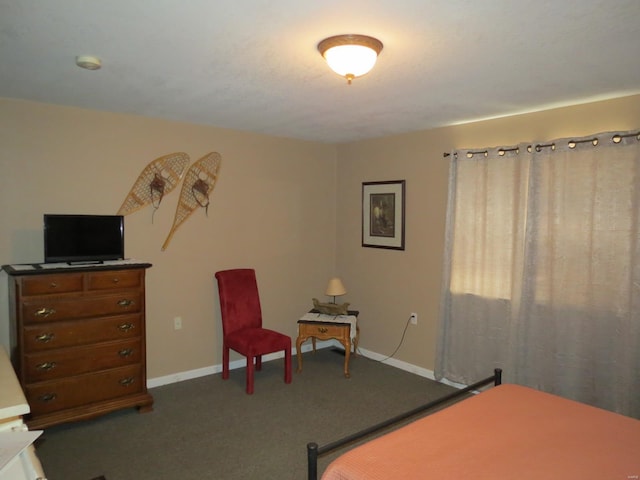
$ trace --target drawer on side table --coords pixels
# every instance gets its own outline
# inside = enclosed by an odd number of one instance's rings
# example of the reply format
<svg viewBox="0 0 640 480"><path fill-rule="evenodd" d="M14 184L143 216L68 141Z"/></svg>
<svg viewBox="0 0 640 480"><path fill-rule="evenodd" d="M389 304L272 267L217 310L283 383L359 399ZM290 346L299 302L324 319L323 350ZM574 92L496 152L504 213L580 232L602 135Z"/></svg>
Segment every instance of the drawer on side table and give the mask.
<svg viewBox="0 0 640 480"><path fill-rule="evenodd" d="M311 322L307 323L300 323L299 326L301 333L307 336L312 336L322 340L327 340L333 338L349 337L349 332L350 324L346 323L332 323Z"/></svg>

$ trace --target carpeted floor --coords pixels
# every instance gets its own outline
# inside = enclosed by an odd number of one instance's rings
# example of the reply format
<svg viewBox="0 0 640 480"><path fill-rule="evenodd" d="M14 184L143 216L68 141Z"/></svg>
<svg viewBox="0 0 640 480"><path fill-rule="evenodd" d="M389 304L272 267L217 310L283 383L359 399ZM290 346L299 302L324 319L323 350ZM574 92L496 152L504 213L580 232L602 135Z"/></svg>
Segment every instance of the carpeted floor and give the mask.
<svg viewBox="0 0 640 480"><path fill-rule="evenodd" d="M126 409L92 420L47 428L35 448L49 480L86 480L101 475L111 480L201 480L205 478L218 480L255 479L302 480L306 478L306 443L313 441L323 445L451 392L453 388L359 356L350 362L351 379L345 379L342 373L343 357L328 348L304 356L304 372L295 374L291 385L284 384L282 360L266 362L261 372L256 372L254 395L246 395L244 389L244 369L233 370L229 381L222 381L219 374L151 389L155 401L153 413L139 414L133 409ZM329 461L341 452L336 452L320 459L319 472L323 471Z"/></svg>

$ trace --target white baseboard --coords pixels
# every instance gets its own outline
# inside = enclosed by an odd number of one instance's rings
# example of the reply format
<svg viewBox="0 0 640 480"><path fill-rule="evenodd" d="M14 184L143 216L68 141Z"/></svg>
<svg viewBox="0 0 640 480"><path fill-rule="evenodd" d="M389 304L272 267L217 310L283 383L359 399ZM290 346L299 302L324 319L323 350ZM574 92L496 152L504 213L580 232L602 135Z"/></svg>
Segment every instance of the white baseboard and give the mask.
<svg viewBox="0 0 640 480"><path fill-rule="evenodd" d="M382 355L362 348L358 348L358 352L364 356L380 362L400 369L420 376L435 380L434 372L428 369L422 368L409 363Z"/></svg>
<svg viewBox="0 0 640 480"><path fill-rule="evenodd" d="M460 389L466 387L466 385L450 381L446 379L436 380L434 372L431 370L416 366L415 365L392 358L364 349L359 348L358 352L364 356L400 369L444 384Z"/></svg>
<svg viewBox="0 0 640 480"><path fill-rule="evenodd" d="M157 377L147 380L147 387L152 388L219 373L223 370L221 364L216 365L174 374L161 377ZM358 354L394 367L435 381L435 376L433 371L399 360L382 355L362 348L358 348ZM333 340L317 342L317 349L332 347L342 348L342 345L337 341ZM245 358L231 361L229 367L231 370L246 367L246 362ZM269 361L281 358L285 355L281 352L263 355L263 362ZM465 388L467 385L460 384L443 379L439 382L458 388ZM312 344L302 346L303 353L308 352L312 350ZM296 352L294 347L291 354L295 356Z"/></svg>
<svg viewBox="0 0 640 480"><path fill-rule="evenodd" d="M218 364L210 366L155 378L147 379L147 387L152 388L197 378L204 376L220 373L222 370L222 364ZM231 370L246 367L246 359L242 358L230 362L229 367ZM267 354L262 357L263 362L283 358L284 352L275 352L277 353ZM334 346L334 341L317 341L317 349L320 349ZM307 352L312 350L312 344L307 345L303 345L302 349L303 353ZM296 352L294 347L291 354L295 356Z"/></svg>

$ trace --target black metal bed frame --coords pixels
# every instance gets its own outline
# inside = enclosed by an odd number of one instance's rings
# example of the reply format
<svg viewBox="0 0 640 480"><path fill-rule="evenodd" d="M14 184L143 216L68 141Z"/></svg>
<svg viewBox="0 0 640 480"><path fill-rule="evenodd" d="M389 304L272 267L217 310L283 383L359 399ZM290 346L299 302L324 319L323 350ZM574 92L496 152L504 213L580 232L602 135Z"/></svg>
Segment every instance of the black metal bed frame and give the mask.
<svg viewBox="0 0 640 480"><path fill-rule="evenodd" d="M492 383L496 386L502 384L502 369L496 368L493 375L477 382L469 386L406 412L342 438L336 441L320 446L314 442L307 443L308 480L317 480L317 465L318 457L361 439L413 416L463 396L472 391Z"/></svg>

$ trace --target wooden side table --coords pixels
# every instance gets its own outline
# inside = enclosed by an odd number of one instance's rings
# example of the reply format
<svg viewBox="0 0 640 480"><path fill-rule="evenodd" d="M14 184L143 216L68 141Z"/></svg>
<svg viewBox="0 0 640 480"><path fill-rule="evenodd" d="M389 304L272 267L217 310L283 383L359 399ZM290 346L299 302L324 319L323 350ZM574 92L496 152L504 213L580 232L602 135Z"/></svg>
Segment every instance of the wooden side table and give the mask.
<svg viewBox="0 0 640 480"><path fill-rule="evenodd" d="M297 372L301 373L303 364L301 346L307 339L312 338L313 350L315 354L316 348L316 339L324 340L335 339L339 341L344 347L345 351L344 370L344 374L346 378L350 378L349 367L349 363L352 343L351 338L351 323L347 322L340 322L340 317L335 317L330 321L326 321L320 316L318 320L302 319L298 320L298 335L296 343L298 367ZM359 338L359 327L357 323L357 319L359 312L350 310L347 315L355 317L356 332L353 339L354 355L356 355ZM319 313L313 310L309 313Z"/></svg>

